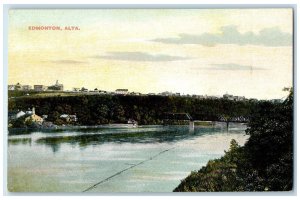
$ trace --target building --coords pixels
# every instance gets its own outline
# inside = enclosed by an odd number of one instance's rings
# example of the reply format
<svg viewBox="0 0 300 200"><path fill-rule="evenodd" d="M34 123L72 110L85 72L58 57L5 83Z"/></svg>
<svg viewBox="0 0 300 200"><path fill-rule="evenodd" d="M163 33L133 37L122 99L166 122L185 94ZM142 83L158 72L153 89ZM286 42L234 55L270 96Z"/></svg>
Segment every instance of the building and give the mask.
<svg viewBox="0 0 300 200"><path fill-rule="evenodd" d="M17 119L25 115L25 111L24 113L22 110L20 111L16 114L16 119Z"/></svg>
<svg viewBox="0 0 300 200"><path fill-rule="evenodd" d="M77 116L75 115L63 114L59 117L62 119L66 121L67 122L77 122Z"/></svg>
<svg viewBox="0 0 300 200"><path fill-rule="evenodd" d="M226 94L223 95L223 98L229 100L234 100L234 96L226 93Z"/></svg>
<svg viewBox="0 0 300 200"><path fill-rule="evenodd" d="M243 101L247 99L243 96L234 96L226 93L226 94L223 95L223 98L226 99L236 101Z"/></svg>
<svg viewBox="0 0 300 200"><path fill-rule="evenodd" d="M28 112L28 114L27 113L26 111L27 116L28 115L29 115L29 116L25 118L25 122L26 122L30 121L38 124L42 124L44 120L43 119L43 118L35 114L35 108L33 107L31 112Z"/></svg>
<svg viewBox="0 0 300 200"><path fill-rule="evenodd" d="M238 96L233 96L233 100L236 101L238 101Z"/></svg>
<svg viewBox="0 0 300 200"><path fill-rule="evenodd" d="M34 85L34 91L43 91L47 90L47 87L43 85Z"/></svg>
<svg viewBox="0 0 300 200"><path fill-rule="evenodd" d="M247 99L243 96L238 96L238 101L245 101Z"/></svg>
<svg viewBox="0 0 300 200"><path fill-rule="evenodd" d="M8 113L8 119L10 120L14 120L19 118L25 115L26 113L21 110L22 111L19 110L17 111L13 111Z"/></svg>
<svg viewBox="0 0 300 200"><path fill-rule="evenodd" d="M133 92L129 93L130 95L137 96L141 96L142 94L143 93L136 92Z"/></svg>
<svg viewBox="0 0 300 200"><path fill-rule="evenodd" d="M128 89L117 89L115 92L115 94L121 95L125 95L129 93Z"/></svg>
<svg viewBox="0 0 300 200"><path fill-rule="evenodd" d="M88 89L83 87L79 90L82 92L88 92Z"/></svg>
<svg viewBox="0 0 300 200"><path fill-rule="evenodd" d="M63 84L60 84L57 79L56 82L54 85L48 86L48 89L46 90L57 91L63 91Z"/></svg>
<svg viewBox="0 0 300 200"><path fill-rule="evenodd" d="M8 85L8 90L11 91L16 90L23 91L27 91L32 90L32 86L30 85L22 85L19 83L15 84L17 85Z"/></svg>
<svg viewBox="0 0 300 200"><path fill-rule="evenodd" d="M172 92L166 91L165 92L159 93L159 95L166 96L172 96L174 94Z"/></svg>
<svg viewBox="0 0 300 200"><path fill-rule="evenodd" d="M32 90L32 86L30 85L22 85L22 89L23 91L27 91Z"/></svg>
<svg viewBox="0 0 300 200"><path fill-rule="evenodd" d="M8 90L11 91L15 90L15 85L8 85Z"/></svg>
<svg viewBox="0 0 300 200"><path fill-rule="evenodd" d="M107 91L101 90L99 90L99 93L102 94L107 94Z"/></svg>
<svg viewBox="0 0 300 200"><path fill-rule="evenodd" d="M153 93L149 93L146 95L151 96L155 96L157 94Z"/></svg>
<svg viewBox="0 0 300 200"><path fill-rule="evenodd" d="M273 103L277 103L275 104L279 103L283 103L283 100L281 99L273 99L269 100Z"/></svg>

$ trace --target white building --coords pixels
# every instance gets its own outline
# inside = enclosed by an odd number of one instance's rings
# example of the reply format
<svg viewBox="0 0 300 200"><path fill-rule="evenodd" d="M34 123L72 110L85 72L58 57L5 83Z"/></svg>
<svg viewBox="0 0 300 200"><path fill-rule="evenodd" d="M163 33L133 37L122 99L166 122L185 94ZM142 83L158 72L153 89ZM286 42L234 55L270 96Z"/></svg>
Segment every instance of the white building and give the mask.
<svg viewBox="0 0 300 200"><path fill-rule="evenodd" d="M8 85L8 90L11 91L15 90L15 85Z"/></svg>
<svg viewBox="0 0 300 200"><path fill-rule="evenodd" d="M125 95L129 93L128 89L117 89L115 92L115 94L121 95Z"/></svg>

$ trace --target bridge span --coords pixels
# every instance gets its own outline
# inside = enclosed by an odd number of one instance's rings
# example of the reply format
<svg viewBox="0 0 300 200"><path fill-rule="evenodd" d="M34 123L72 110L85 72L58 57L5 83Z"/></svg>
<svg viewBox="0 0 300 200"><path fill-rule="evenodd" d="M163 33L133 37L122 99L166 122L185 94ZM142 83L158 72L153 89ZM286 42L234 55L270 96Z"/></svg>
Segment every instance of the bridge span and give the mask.
<svg viewBox="0 0 300 200"><path fill-rule="evenodd" d="M173 123L172 122L176 121L177 122L181 121L186 122L188 121L190 130L194 130L195 122L201 122L201 120L196 120L188 113L183 113L185 112L180 113L168 112L170 113L165 113L164 119L163 120L165 125L169 125ZM242 116L235 117L231 117L223 115L218 116L218 120L212 120L212 122L222 122L226 123L227 129L229 128L229 123L247 123L249 122L249 118Z"/></svg>

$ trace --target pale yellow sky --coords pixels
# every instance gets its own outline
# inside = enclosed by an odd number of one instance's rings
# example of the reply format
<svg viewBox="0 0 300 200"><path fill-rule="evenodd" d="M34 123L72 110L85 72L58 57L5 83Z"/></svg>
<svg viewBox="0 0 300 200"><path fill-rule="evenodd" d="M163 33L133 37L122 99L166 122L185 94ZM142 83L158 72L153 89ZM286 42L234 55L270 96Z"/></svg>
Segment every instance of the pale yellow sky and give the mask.
<svg viewBox="0 0 300 200"><path fill-rule="evenodd" d="M128 88L129 90L143 93L169 91L187 94L222 95L227 92L232 94L263 99L281 98L285 95L281 88L292 86L293 50L292 45L293 21L291 9L166 9L145 10L140 9L98 10L9 10L9 71L8 84L37 84L52 85L57 79L68 89L75 87L97 88L104 90L113 91L118 88ZM59 26L63 29L67 26L78 26L81 30L73 31L33 31L28 29L29 26Z"/></svg>

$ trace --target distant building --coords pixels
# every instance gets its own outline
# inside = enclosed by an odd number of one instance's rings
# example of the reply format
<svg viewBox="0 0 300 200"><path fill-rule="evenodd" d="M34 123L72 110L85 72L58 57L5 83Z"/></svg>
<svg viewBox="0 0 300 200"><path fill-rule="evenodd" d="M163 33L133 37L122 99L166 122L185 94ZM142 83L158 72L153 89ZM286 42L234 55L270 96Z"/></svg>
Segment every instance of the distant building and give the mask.
<svg viewBox="0 0 300 200"><path fill-rule="evenodd" d="M238 101L243 101L247 99L243 96L238 96Z"/></svg>
<svg viewBox="0 0 300 200"><path fill-rule="evenodd" d="M99 93L102 94L107 94L107 91L101 90L99 90Z"/></svg>
<svg viewBox="0 0 300 200"><path fill-rule="evenodd" d="M149 93L146 95L151 96L157 95L154 93Z"/></svg>
<svg viewBox="0 0 300 200"><path fill-rule="evenodd" d="M249 101L253 102L257 102L259 100L255 98L250 98Z"/></svg>
<svg viewBox="0 0 300 200"><path fill-rule="evenodd" d="M234 96L229 94L225 94L224 93L223 98L229 100L234 100Z"/></svg>
<svg viewBox="0 0 300 200"><path fill-rule="evenodd" d="M29 116L25 118L25 122L30 121L35 123L42 124L44 120L43 119L43 118L35 114L35 109L33 106L31 114L29 114Z"/></svg>
<svg viewBox="0 0 300 200"><path fill-rule="evenodd" d="M77 122L77 116L75 115L63 114L59 117L62 119L66 121L67 122Z"/></svg>
<svg viewBox="0 0 300 200"><path fill-rule="evenodd" d="M206 98L211 99L218 99L218 97L216 96L209 96Z"/></svg>
<svg viewBox="0 0 300 200"><path fill-rule="evenodd" d="M25 115L25 111L24 113L22 110L20 111L16 114L16 119L17 119Z"/></svg>
<svg viewBox="0 0 300 200"><path fill-rule="evenodd" d="M13 111L8 113L8 119L13 120L17 119L25 115L26 113L21 110L22 111L18 110L17 111Z"/></svg>
<svg viewBox="0 0 300 200"><path fill-rule="evenodd" d="M88 89L83 87L79 90L82 92L88 92Z"/></svg>
<svg viewBox="0 0 300 200"><path fill-rule="evenodd" d="M42 85L34 85L34 91L44 91L48 88L46 86Z"/></svg>
<svg viewBox="0 0 300 200"><path fill-rule="evenodd" d="M166 96L172 96L174 94L172 92L166 91L165 92L159 93L159 95Z"/></svg>
<svg viewBox="0 0 300 200"><path fill-rule="evenodd" d="M22 85L22 89L23 91L27 91L32 90L32 86L30 85Z"/></svg>
<svg viewBox="0 0 300 200"><path fill-rule="evenodd" d="M30 85L22 85L19 83L15 84L17 85L8 85L8 90L11 91L16 90L23 91L27 91L32 90L32 86Z"/></svg>
<svg viewBox="0 0 300 200"><path fill-rule="evenodd" d="M238 96L233 96L233 100L236 101L238 101Z"/></svg>
<svg viewBox="0 0 300 200"><path fill-rule="evenodd" d="M284 101L281 99L274 99L270 100L272 103L282 103Z"/></svg>
<svg viewBox="0 0 300 200"><path fill-rule="evenodd" d="M143 94L139 92L132 92L128 94L136 96L141 96Z"/></svg>
<svg viewBox="0 0 300 200"><path fill-rule="evenodd" d="M33 112L29 107L25 114L28 115L32 115L33 113Z"/></svg>
<svg viewBox="0 0 300 200"><path fill-rule="evenodd" d="M15 85L8 85L8 90L11 91L15 90Z"/></svg>
<svg viewBox="0 0 300 200"><path fill-rule="evenodd" d="M56 82L54 85L50 86L48 86L48 90L57 91L63 91L63 84L60 84L57 79Z"/></svg>
<svg viewBox="0 0 300 200"><path fill-rule="evenodd" d="M128 89L117 89L115 92L115 94L121 95L125 95L129 93Z"/></svg>
<svg viewBox="0 0 300 200"><path fill-rule="evenodd" d="M243 101L247 99L243 96L235 96L228 94L224 94L223 97L225 99L236 101Z"/></svg>

